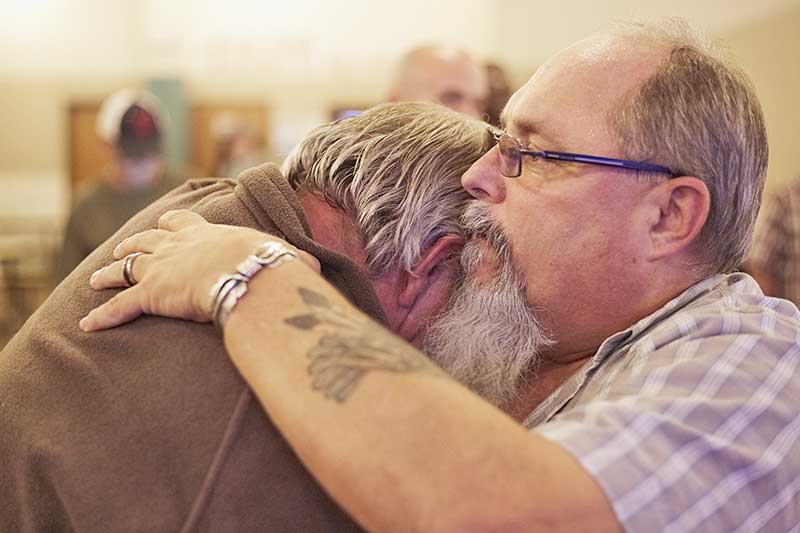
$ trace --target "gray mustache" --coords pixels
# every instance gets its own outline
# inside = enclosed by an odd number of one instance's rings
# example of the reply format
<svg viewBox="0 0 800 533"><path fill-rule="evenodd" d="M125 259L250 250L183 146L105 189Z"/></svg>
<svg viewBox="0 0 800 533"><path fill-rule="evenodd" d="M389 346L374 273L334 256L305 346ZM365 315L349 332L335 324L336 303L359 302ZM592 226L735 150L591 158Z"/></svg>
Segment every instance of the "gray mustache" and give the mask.
<svg viewBox="0 0 800 533"><path fill-rule="evenodd" d="M462 226L466 234L468 240L465 250L465 255L471 253L475 254L475 245L469 241L476 238L484 239L493 250L498 255L505 259L510 259L510 249L508 241L502 228L491 216L487 205L478 201L474 201L468 205L461 219Z"/></svg>

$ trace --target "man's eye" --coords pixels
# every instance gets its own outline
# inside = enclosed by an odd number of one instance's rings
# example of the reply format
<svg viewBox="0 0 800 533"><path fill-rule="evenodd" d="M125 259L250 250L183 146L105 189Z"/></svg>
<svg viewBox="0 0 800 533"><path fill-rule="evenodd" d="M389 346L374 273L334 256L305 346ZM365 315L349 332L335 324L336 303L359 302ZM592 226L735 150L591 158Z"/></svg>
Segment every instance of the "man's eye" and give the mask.
<svg viewBox="0 0 800 533"><path fill-rule="evenodd" d="M558 171L562 168L561 162L560 161L538 157L525 156L523 159L523 170L527 172L538 176L545 179L554 178L558 175Z"/></svg>

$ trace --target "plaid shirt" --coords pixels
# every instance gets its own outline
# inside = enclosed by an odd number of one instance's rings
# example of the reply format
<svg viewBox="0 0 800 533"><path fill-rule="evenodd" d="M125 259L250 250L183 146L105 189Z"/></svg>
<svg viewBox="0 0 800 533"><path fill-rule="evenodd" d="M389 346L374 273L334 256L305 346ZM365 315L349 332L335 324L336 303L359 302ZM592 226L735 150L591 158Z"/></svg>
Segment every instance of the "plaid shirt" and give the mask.
<svg viewBox="0 0 800 533"><path fill-rule="evenodd" d="M796 179L772 196L763 223L758 225L748 260L750 264L767 274L775 284L775 293L800 305L800 179Z"/></svg>
<svg viewBox="0 0 800 533"><path fill-rule="evenodd" d="M711 531L715 532L800 531L800 314L790 302L764 296L753 279L743 273L712 277L697 284L653 314L605 341L593 358L534 411L524 422L527 428L555 442L577 458L603 489L626 531L659 532Z"/></svg>

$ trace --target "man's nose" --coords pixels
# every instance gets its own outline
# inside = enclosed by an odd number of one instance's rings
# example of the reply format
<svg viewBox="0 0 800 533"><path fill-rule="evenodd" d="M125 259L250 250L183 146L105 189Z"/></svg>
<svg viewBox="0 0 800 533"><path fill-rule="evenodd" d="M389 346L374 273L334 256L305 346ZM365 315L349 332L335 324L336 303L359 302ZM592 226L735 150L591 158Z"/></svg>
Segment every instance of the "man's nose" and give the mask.
<svg viewBox="0 0 800 533"><path fill-rule="evenodd" d="M471 166L462 177L461 182L463 188L477 199L491 203L500 203L505 199L506 187L505 179L500 173L497 159L498 155L497 147L494 147Z"/></svg>

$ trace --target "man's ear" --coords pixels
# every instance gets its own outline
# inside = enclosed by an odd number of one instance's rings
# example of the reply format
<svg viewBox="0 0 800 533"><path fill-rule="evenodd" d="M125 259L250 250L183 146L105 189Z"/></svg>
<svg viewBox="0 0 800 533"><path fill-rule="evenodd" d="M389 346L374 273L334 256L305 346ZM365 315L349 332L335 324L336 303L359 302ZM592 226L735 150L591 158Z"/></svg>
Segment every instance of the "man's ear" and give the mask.
<svg viewBox="0 0 800 533"><path fill-rule="evenodd" d="M464 240L460 235L446 234L435 241L422 255L416 264L403 277L403 284L399 297L399 304L404 307L409 308L414 305L418 297L424 293L439 277L453 274L444 267L447 262L459 254L464 245Z"/></svg>
<svg viewBox="0 0 800 533"><path fill-rule="evenodd" d="M650 214L648 217L650 241L649 258L655 260L670 256L688 248L695 240L707 220L710 208L710 193L705 183L696 177L682 176L664 182L655 187L648 193L647 202Z"/></svg>

